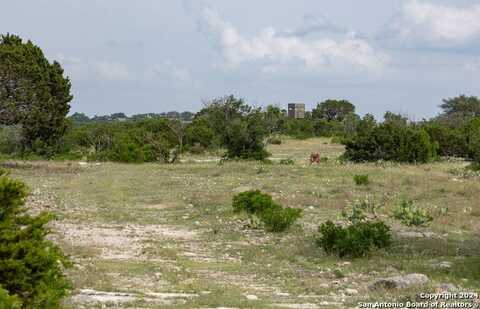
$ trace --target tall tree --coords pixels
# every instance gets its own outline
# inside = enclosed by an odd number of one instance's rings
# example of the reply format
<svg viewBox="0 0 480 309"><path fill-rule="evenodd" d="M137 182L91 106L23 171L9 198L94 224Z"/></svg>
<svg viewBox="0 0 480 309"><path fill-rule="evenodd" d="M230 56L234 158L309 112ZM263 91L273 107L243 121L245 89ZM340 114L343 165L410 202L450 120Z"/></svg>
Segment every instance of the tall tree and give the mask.
<svg viewBox="0 0 480 309"><path fill-rule="evenodd" d="M0 36L0 124L7 125L21 125L23 132L26 147L31 148L34 144L54 145L64 133L67 127L66 116L70 108L69 103L73 98L70 93L71 87L70 80L64 76L64 71L58 62L50 63L45 57L41 49L30 41L24 42L19 36L7 34Z"/></svg>
<svg viewBox="0 0 480 309"><path fill-rule="evenodd" d="M323 119L330 121L334 120L337 121L342 121L345 117L347 115L355 112L355 106L348 101L344 100L327 100L316 105L318 106L312 110L312 118Z"/></svg>
<svg viewBox="0 0 480 309"><path fill-rule="evenodd" d="M472 119L480 116L480 99L475 96L468 96L462 95L457 97L444 99L442 104L440 106L444 112L439 116L439 120L443 120L452 126L457 127L465 124Z"/></svg>

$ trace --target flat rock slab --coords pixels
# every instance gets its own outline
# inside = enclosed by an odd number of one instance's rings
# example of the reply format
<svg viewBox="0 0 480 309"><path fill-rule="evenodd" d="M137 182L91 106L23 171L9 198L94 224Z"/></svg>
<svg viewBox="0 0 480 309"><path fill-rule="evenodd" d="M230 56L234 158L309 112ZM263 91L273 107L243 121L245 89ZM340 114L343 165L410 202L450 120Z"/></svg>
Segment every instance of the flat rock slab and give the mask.
<svg viewBox="0 0 480 309"><path fill-rule="evenodd" d="M115 304L128 303L138 301L152 302L156 303L171 304L176 302L176 300L183 300L197 296L197 294L180 292L178 293L147 293L143 294L133 293L111 292L84 289L72 297L72 301L75 303L111 303Z"/></svg>
<svg viewBox="0 0 480 309"><path fill-rule="evenodd" d="M402 289L414 286L423 285L427 284L430 280L426 275L422 274L409 274L404 276L397 276L386 278L379 279L372 283L369 287L370 290L387 289Z"/></svg>

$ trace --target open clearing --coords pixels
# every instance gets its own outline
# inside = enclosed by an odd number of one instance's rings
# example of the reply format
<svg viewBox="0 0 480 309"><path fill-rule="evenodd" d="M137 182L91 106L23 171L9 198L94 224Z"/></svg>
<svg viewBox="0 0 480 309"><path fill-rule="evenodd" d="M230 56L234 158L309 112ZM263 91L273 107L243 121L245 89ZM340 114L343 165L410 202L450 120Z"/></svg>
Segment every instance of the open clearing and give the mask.
<svg viewBox="0 0 480 309"><path fill-rule="evenodd" d="M287 140L281 145L269 147L273 158L293 158L296 165L262 165L256 162L228 162L220 165L213 156L183 156L183 163L175 165L146 164L136 165L106 163L50 162L11 163L12 175L25 181L33 191L28 204L32 211L48 210L58 217L52 224L52 237L72 259L74 266L67 271L75 287L65 304L65 308L355 308L360 301L406 299L420 290L370 292L367 287L377 278L420 272L432 280L422 291L437 291L448 282L463 291L480 290L480 179L460 176L451 171L460 171L467 163L461 161L439 162L426 165L376 164L339 164L336 159L343 151L343 146L330 143L328 139L311 139L306 141ZM380 214L394 229L394 246L386 252L375 252L371 257L349 261L327 256L315 245L316 227L327 219L338 220L340 212L349 202L369 194L384 206ZM234 194L249 189L258 189L271 194L281 205L302 208L305 213L299 224L285 234L273 234L249 227L246 218L232 214L231 201ZM429 208L435 220L430 228L417 230L402 227L387 216L403 196L413 199L418 205ZM355 186L352 177L356 174L368 174L372 183L365 187ZM318 165L306 164L309 153L318 152L329 160Z"/></svg>

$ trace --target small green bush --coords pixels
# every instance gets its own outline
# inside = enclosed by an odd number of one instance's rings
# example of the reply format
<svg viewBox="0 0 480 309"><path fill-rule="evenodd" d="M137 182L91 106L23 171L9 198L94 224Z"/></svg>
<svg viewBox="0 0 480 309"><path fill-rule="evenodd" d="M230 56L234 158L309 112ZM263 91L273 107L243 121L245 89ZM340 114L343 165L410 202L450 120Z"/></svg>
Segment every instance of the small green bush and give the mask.
<svg viewBox="0 0 480 309"><path fill-rule="evenodd" d="M370 183L368 175L354 175L353 179L354 179L355 184L358 186L365 186L369 184Z"/></svg>
<svg viewBox="0 0 480 309"><path fill-rule="evenodd" d="M232 205L235 212L240 212L244 211L250 214L259 214L266 209L273 207L274 203L271 196L267 194L265 194L258 190L253 191L248 191L240 193L234 196Z"/></svg>
<svg viewBox="0 0 480 309"><path fill-rule="evenodd" d="M394 218L398 220L403 224L407 226L428 226L433 220L433 218L428 211L428 210L420 208L414 205L413 201L404 199L400 203L399 208L395 209L393 214Z"/></svg>
<svg viewBox="0 0 480 309"><path fill-rule="evenodd" d="M281 159L279 162L280 165L293 165L295 164L294 160L293 160L289 158L287 159Z"/></svg>
<svg viewBox="0 0 480 309"><path fill-rule="evenodd" d="M349 257L354 258L366 256L374 249L378 249L387 248L391 243L391 237L390 228L384 223L380 221L374 222L360 222L344 227L336 225L331 221L328 221L319 226L320 237L317 240L317 245L323 248L326 253L338 255L340 257Z"/></svg>
<svg viewBox="0 0 480 309"><path fill-rule="evenodd" d="M260 220L264 225L267 231L276 232L281 232L287 230L297 219L301 217L302 212L300 209L284 208L280 205L274 202L270 195L262 193L258 190L253 191L248 191L240 193L234 197L232 205L235 212L241 212L243 211L249 214L252 222Z"/></svg>
<svg viewBox="0 0 480 309"><path fill-rule="evenodd" d="M279 205L275 203L275 206L270 208L265 209L260 215L260 219L262 220L266 227L267 231L276 232L281 232L287 230L295 221L301 217L302 211L299 209L287 208L283 208Z"/></svg>

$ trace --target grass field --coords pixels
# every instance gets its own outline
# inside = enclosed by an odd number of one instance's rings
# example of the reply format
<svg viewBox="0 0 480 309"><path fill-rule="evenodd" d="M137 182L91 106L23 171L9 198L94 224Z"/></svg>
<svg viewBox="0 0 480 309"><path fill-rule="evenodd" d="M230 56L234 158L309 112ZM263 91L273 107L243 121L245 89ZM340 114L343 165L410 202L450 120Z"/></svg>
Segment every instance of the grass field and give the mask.
<svg viewBox="0 0 480 309"><path fill-rule="evenodd" d="M47 210L57 215L57 220L52 224L53 238L73 260L74 265L68 272L75 288L66 303L67 308L355 308L360 301L406 299L415 295L419 290L370 293L367 286L376 279L400 274L425 273L432 281L422 291L435 291L441 283L452 283L461 291L480 290L480 178L458 176L467 163L461 161L441 162L424 165L404 165L387 163L367 164L341 164L336 160L343 150L342 146L330 143L328 139L314 139L299 141L286 139L282 145L269 146L275 164L265 165L254 162L227 162L219 165L214 156L183 156L183 163L172 165L147 164L137 165L107 163L49 162L18 162L10 164L13 176L22 179L30 186L32 194L28 203L32 211ZM394 245L387 251L379 251L363 259L343 260L325 255L315 244L317 225L329 219L337 220L343 207L368 194L383 206L379 214L394 228ZM259 189L270 194L282 205L304 209L304 215L299 224L286 233L273 234L249 227L246 217L233 214L231 205L232 195L249 189ZM434 217L433 225L423 230L403 227L388 216L403 197L410 198L418 205L429 208ZM310 166L307 161L310 152L318 152L329 161ZM369 174L369 186L356 186L352 177L357 174ZM295 165L278 165L279 158L295 159Z"/></svg>

